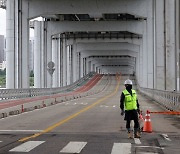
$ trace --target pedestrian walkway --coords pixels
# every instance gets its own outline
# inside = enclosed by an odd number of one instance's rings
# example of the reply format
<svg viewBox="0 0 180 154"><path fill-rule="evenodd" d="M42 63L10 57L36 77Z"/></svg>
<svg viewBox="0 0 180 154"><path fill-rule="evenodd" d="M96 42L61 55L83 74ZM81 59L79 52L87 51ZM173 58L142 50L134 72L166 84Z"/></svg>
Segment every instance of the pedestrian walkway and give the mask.
<svg viewBox="0 0 180 154"><path fill-rule="evenodd" d="M155 146L145 145L141 143L140 139L135 139L134 137L134 141L132 140L131 142L127 143L129 142L120 143L122 142L114 142L111 146L111 150L110 148L111 153L109 154L131 154L134 147L137 148L143 148L143 152L144 150L145 152L145 148L148 152L148 150L147 149L151 149L151 152L155 153L159 151L160 150L164 149L159 146ZM9 150L9 152L20 153L26 152L26 153L36 149L38 147L40 147L40 149L46 146L46 141L28 141L26 142L21 144ZM59 153L81 153L82 150L91 145L87 143L89 142L83 141L69 141L65 146L60 149L59 148ZM147 154L149 154L150 153L147 152ZM143 153L146 154L146 153L146 152Z"/></svg>

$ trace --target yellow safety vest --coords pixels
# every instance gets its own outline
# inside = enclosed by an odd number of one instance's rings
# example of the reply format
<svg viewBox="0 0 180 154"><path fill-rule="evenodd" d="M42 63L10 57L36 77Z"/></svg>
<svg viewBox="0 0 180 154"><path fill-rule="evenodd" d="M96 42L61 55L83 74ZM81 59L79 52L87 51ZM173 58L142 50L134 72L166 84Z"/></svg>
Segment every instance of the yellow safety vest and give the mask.
<svg viewBox="0 0 180 154"><path fill-rule="evenodd" d="M125 97L124 104L125 110L134 110L135 109L136 111L137 107L137 101L136 103L137 99L136 91L134 90L132 90L132 97L131 94L126 90L127 89L123 90L123 93Z"/></svg>

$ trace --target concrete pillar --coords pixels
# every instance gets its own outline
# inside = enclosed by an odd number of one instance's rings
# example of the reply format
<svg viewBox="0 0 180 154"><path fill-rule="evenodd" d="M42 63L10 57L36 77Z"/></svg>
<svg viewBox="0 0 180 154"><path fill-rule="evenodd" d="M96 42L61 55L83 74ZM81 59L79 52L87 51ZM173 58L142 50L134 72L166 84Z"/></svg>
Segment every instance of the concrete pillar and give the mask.
<svg viewBox="0 0 180 154"><path fill-rule="evenodd" d="M73 45L70 45L70 84L74 83L73 82L73 75L74 77L73 68Z"/></svg>
<svg viewBox="0 0 180 154"><path fill-rule="evenodd" d="M28 10L28 6L29 8L27 1L9 0L7 0L7 13L6 20L7 24L6 31L6 51L7 67L6 84L6 88L28 88L29 86L29 67L28 65L29 61L29 52L28 54L29 48L29 29Z"/></svg>
<svg viewBox="0 0 180 154"><path fill-rule="evenodd" d="M87 73L87 58L84 58L84 77Z"/></svg>
<svg viewBox="0 0 180 154"><path fill-rule="evenodd" d="M93 71L96 72L95 64L93 64Z"/></svg>
<svg viewBox="0 0 180 154"><path fill-rule="evenodd" d="M180 91L180 78L179 80L180 76L180 69L179 64L180 66L179 62L180 64L180 54L179 56L180 52L180 37L179 39L180 35L180 9L179 11L180 7L180 3L179 0L177 0L175 1L175 5L176 9L175 7L176 13L175 11L175 16L176 20L175 18L176 23L175 28L175 33L176 39L175 37L176 41L175 43L176 45L176 76L177 80L176 89L178 91Z"/></svg>
<svg viewBox="0 0 180 154"><path fill-rule="evenodd" d="M155 66L154 71L155 72L154 77L155 75L154 80L155 80L154 83L155 87L153 88L161 90L165 90L165 77L166 79L165 72L165 50L164 43L165 39L164 34L165 31L164 30L165 23L164 18L164 0L157 0L159 1L154 1L154 23L155 21L154 27L155 25L154 32L154 44L155 48L154 63Z"/></svg>
<svg viewBox="0 0 180 154"><path fill-rule="evenodd" d="M41 64L42 60L41 57L42 59L41 42L42 42L41 39L41 22L37 21L35 21L34 24L34 87L37 88L42 88L41 81L42 78L41 73L42 69L41 71L42 67Z"/></svg>
<svg viewBox="0 0 180 154"><path fill-rule="evenodd" d="M60 79L61 77L61 40L60 42L61 38L60 40L60 34L59 37L57 41L58 45L58 53L57 57L58 55L57 62L58 60L57 65L57 81L58 83L57 82L58 85L56 86L60 87L61 85Z"/></svg>
<svg viewBox="0 0 180 154"><path fill-rule="evenodd" d="M72 53L72 64L73 62L72 66L73 80L74 83L77 79L78 81L78 73L76 72L80 71L78 69L78 53L76 51L76 45L74 42L73 45L72 50L73 48Z"/></svg>
<svg viewBox="0 0 180 154"><path fill-rule="evenodd" d="M6 88L11 89L15 88L15 55L15 27L14 23L15 17L15 8L14 10L15 4L15 0L7 0L6 7Z"/></svg>
<svg viewBox="0 0 180 154"><path fill-rule="evenodd" d="M60 85L62 88L63 84L63 41L62 34L60 34Z"/></svg>
<svg viewBox="0 0 180 154"><path fill-rule="evenodd" d="M64 37L63 42L63 54L62 52L63 56L62 54L63 59L62 57L63 63L63 68L62 66L63 70L63 86L66 86L67 84L67 51L66 40Z"/></svg>
<svg viewBox="0 0 180 154"><path fill-rule="evenodd" d="M154 88L154 40L153 42L154 38L154 24L153 15L154 11L152 10L154 10L153 6L154 2L153 0L149 0L147 4L148 4L147 13L148 11L147 25L145 26L147 26L146 30L147 34L146 36L147 46L147 70L148 68L147 73L148 73L147 76L147 88Z"/></svg>
<svg viewBox="0 0 180 154"><path fill-rule="evenodd" d="M165 44L166 50L166 85L165 90L174 90L176 87L176 79L175 75L176 69L176 62L175 55L176 57L175 50L175 0L170 0L172 1L166 0L165 3L165 18L166 30L165 28L166 35L165 33L166 40Z"/></svg>
<svg viewBox="0 0 180 154"><path fill-rule="evenodd" d="M80 78L84 76L84 58L82 56L80 59Z"/></svg>
<svg viewBox="0 0 180 154"><path fill-rule="evenodd" d="M68 45L67 48L67 85L71 84L70 83L70 51L71 53L70 49L70 45Z"/></svg>
<svg viewBox="0 0 180 154"><path fill-rule="evenodd" d="M143 87L147 87L148 72L148 65L147 67L148 63L148 62L147 58L148 60L147 53L148 55L147 50L148 52L147 47L147 20L144 21L144 25L143 40L143 56L142 54L143 58L143 68L142 66L143 71L142 74L143 72L142 85Z"/></svg>
<svg viewBox="0 0 180 154"><path fill-rule="evenodd" d="M91 71L91 61L88 61L87 72L88 73L92 72Z"/></svg>
<svg viewBox="0 0 180 154"><path fill-rule="evenodd" d="M58 87L58 39L57 38L53 38L52 41L52 61L53 61L55 65L54 69L55 67L55 70L53 74L53 82L52 87Z"/></svg>
<svg viewBox="0 0 180 154"><path fill-rule="evenodd" d="M45 30L44 32L45 26L44 21L34 21L34 87L37 88L44 88L45 86L45 73L46 69L45 60L46 59L45 52Z"/></svg>
<svg viewBox="0 0 180 154"><path fill-rule="evenodd" d="M81 66L81 52L78 52L78 79L80 79L82 71Z"/></svg>
<svg viewBox="0 0 180 154"><path fill-rule="evenodd" d="M46 53L45 55L46 47L46 40L45 42L46 38L46 30L45 30L46 28L45 23L47 22L41 21L41 88L45 88L46 87L45 84L46 86L45 82L45 78L46 74L45 76L46 66L46 62L45 64L46 58Z"/></svg>
<svg viewBox="0 0 180 154"><path fill-rule="evenodd" d="M18 11L20 15L19 16L19 24L18 29L19 27L18 34L19 41L18 43L19 47L18 60L18 65L19 69L18 74L18 88L29 88L29 22L28 15L29 6L28 1L20 1L21 8Z"/></svg>
<svg viewBox="0 0 180 154"><path fill-rule="evenodd" d="M45 74L46 79L45 77L45 79L46 87L49 88L51 87L51 76L48 71L47 68L48 68L48 64L51 60L52 62L52 39L51 30L52 26L51 28L48 21L46 24L47 28L46 30L47 30L46 36L47 35L46 39L46 43L47 47L46 45L45 58L45 68L46 66Z"/></svg>
<svg viewBox="0 0 180 154"><path fill-rule="evenodd" d="M138 82L140 86L142 86L143 80L143 38L141 41L140 47L139 60L139 78L138 76L139 81Z"/></svg>

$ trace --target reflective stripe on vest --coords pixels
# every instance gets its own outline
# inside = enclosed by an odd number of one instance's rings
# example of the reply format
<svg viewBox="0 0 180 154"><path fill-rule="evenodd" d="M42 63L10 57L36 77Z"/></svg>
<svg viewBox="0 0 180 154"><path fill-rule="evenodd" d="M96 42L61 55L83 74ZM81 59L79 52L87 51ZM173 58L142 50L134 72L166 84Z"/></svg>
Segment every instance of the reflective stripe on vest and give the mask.
<svg viewBox="0 0 180 154"><path fill-rule="evenodd" d="M132 90L132 97L131 95L126 89L124 90L123 91L124 97L125 95L124 106L125 110L130 110L137 109L137 101L136 103L137 98L136 91L134 90Z"/></svg>

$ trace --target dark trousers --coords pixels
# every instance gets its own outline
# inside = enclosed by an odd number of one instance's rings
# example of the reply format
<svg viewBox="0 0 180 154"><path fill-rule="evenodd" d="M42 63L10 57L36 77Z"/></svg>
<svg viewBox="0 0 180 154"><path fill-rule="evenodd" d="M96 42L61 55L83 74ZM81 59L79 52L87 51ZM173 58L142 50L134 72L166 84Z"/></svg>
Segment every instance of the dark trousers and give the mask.
<svg viewBox="0 0 180 154"><path fill-rule="evenodd" d="M137 129L139 128L139 124L138 119L135 119L134 122L134 128ZM127 129L130 128L130 124L131 120L127 120L126 123L126 127Z"/></svg>
<svg viewBox="0 0 180 154"><path fill-rule="evenodd" d="M130 111L125 111L126 128L129 129L130 129L130 124L131 120L134 120L134 129L139 129L139 120L138 122L139 118L138 120L138 114L137 110L128 110Z"/></svg>

